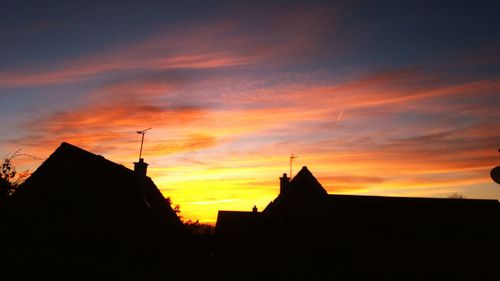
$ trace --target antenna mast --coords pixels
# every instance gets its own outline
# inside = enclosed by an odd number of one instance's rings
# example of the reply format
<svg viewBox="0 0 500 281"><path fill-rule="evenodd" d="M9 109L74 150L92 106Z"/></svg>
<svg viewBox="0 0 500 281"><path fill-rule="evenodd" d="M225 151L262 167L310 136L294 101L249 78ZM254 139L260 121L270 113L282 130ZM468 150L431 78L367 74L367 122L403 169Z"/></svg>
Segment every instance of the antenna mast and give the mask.
<svg viewBox="0 0 500 281"><path fill-rule="evenodd" d="M297 156L292 153L290 156L290 180L292 177L292 165L293 159L298 158L298 156Z"/></svg>
<svg viewBox="0 0 500 281"><path fill-rule="evenodd" d="M141 159L142 155L143 144L144 138L145 133L149 130L153 128L147 128L149 129L140 130L142 131L137 131L137 134L141 134L142 135L141 144L139 157L139 161Z"/></svg>

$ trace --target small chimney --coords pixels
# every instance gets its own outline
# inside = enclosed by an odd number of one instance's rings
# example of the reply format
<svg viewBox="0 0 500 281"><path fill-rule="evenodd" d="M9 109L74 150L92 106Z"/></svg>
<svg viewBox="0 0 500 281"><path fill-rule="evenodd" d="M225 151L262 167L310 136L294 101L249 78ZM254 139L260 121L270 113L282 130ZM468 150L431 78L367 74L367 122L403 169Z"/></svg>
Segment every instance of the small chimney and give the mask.
<svg viewBox="0 0 500 281"><path fill-rule="evenodd" d="M139 158L139 162L134 162L134 172L138 175L142 177L146 177L147 173L147 169L148 165L149 164L145 163L143 158Z"/></svg>
<svg viewBox="0 0 500 281"><path fill-rule="evenodd" d="M280 194L284 192L288 187L290 179L290 178L286 176L288 175L285 173L284 172L282 177L280 177Z"/></svg>
<svg viewBox="0 0 500 281"><path fill-rule="evenodd" d="M253 208L252 207L252 212L255 213L259 212L258 211L257 207L256 206L255 204Z"/></svg>

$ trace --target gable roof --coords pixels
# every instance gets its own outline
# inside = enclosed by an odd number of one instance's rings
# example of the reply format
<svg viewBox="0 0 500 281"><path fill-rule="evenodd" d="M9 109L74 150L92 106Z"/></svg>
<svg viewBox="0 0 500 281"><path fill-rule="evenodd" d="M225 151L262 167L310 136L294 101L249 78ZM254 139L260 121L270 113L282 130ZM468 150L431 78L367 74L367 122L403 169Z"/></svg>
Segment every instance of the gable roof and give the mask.
<svg viewBox="0 0 500 281"><path fill-rule="evenodd" d="M342 244L342 247L355 247L359 242L359 238L342 214L336 207L331 205L326 191L309 170L304 166L291 181L287 187L279 194L277 198L266 207L262 214L262 218L253 229L251 235L250 239L267 240L271 239L280 243L298 243L298 245L305 241L310 245L335 245Z"/></svg>
<svg viewBox="0 0 500 281"><path fill-rule="evenodd" d="M160 235L175 236L182 232L182 223L151 179L137 176L134 171L77 147L67 143L62 143L55 151L19 188L13 196L13 206L20 215L29 231L34 232L38 239L71 239L75 240L98 239L102 240L111 239L123 239L129 241Z"/></svg>
<svg viewBox="0 0 500 281"><path fill-rule="evenodd" d="M303 166L301 170L297 174L290 182L283 192L280 193L277 198L273 201L272 206L278 206L282 204L290 204L297 205L296 208L304 209L305 204L311 203L311 199L315 204L317 200L323 200L327 198L327 192L308 169L306 166Z"/></svg>

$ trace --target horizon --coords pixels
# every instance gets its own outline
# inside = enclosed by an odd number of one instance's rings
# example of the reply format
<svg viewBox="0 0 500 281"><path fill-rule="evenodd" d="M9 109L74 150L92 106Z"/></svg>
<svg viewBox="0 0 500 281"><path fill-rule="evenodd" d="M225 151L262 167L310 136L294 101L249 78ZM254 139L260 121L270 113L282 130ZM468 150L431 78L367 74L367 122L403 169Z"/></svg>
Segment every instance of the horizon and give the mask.
<svg viewBox="0 0 500 281"><path fill-rule="evenodd" d="M142 156L149 165L148 174L165 196L181 206L183 219L214 224L219 210L250 210L255 204L260 211L279 194L279 177L289 172L290 155L298 155L293 164L294 174L306 165L330 194L340 194L444 198L455 192L471 199L500 199L500 187L490 179L489 171L500 163L500 115L499 20L495 3L468 3L452 1L392 3L388 1L271 1L267 3L237 3L230 1L193 1L146 4L137 1L69 3L55 1L22 3L5 2L0 13L0 99L0 156L5 157L16 151L36 157L18 156L13 161L18 171L33 171L64 141L132 169L139 156L141 137L136 131L152 128L145 134Z"/></svg>
<svg viewBox="0 0 500 281"><path fill-rule="evenodd" d="M470 199L479 200L493 200L500 201L499 199L495 198L469 198L458 192L453 192L448 194L444 197L420 196L392 196L384 194L372 194L368 195L366 194L340 193L332 193L325 189L329 195L336 195L334 194L342 195L380 197L414 198L441 199L461 199L472 200ZM186 218L183 213L181 208L180 211L180 219L186 223L189 222L198 222L203 224L207 224L211 225L215 227L216 220L201 221L195 218ZM283 173L282 176L287 175L289 178L290 183L299 172L305 168L311 172L306 166L299 167L301 168L296 167L296 172L291 178L289 173ZM276 197L280 194L279 185L279 180L278 183L278 188L276 193L272 199L268 202L261 208L257 208L257 211L262 211L269 203L273 202ZM224 211L243 211L250 212L250 210L236 209L220 209L215 212ZM115 163L124 166L131 171L135 171L133 167L128 167L119 163ZM170 198L172 209L177 203ZM48 158L37 160L45 161L50 157L46 157ZM92 153L91 151L87 151L93 154L99 156L103 156L101 155ZM163 194L165 198L170 197L170 196ZM315 177L318 181L321 186L321 181ZM114 163L111 159L104 158ZM154 182L154 178L148 175ZM73 144L68 143L68 144L73 146ZM68 142L62 142L61 144ZM29 154L24 156L30 156Z"/></svg>

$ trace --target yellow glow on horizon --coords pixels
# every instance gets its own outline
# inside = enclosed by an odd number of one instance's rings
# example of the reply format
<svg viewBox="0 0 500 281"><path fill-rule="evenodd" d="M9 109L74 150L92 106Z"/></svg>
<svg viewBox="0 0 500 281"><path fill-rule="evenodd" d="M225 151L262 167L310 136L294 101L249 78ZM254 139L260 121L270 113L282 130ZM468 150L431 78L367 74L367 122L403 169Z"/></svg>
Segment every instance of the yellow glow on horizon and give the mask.
<svg viewBox="0 0 500 281"><path fill-rule="evenodd" d="M260 160L245 161L247 166L240 164L215 167L200 166L161 168L151 168L151 175L165 196L170 196L175 204L180 204L183 218L208 223L215 224L218 210L229 210L250 211L255 204L262 211L268 203L277 197L279 192L279 178L284 172L289 173L285 157L272 156ZM401 172L387 176L379 181L377 179L381 176L380 169L373 169L377 164L370 162L346 163L335 163L318 161L318 156L309 166L310 171L330 194L343 194L433 197L433 191L437 196L459 190L463 186L488 184L487 178L479 177L474 177L462 179L452 177L433 180L415 178ZM454 169L442 171L438 169L435 174L450 173L456 173ZM295 174L299 170L303 163L298 162L294 168ZM382 170L394 169L393 165L386 163L387 167L382 167ZM373 171L360 175L359 170L370 171L369 166ZM346 174L353 174L352 179L341 177ZM316 157L303 157L309 161ZM256 163L266 163L260 166ZM476 168L470 170L474 172Z"/></svg>

